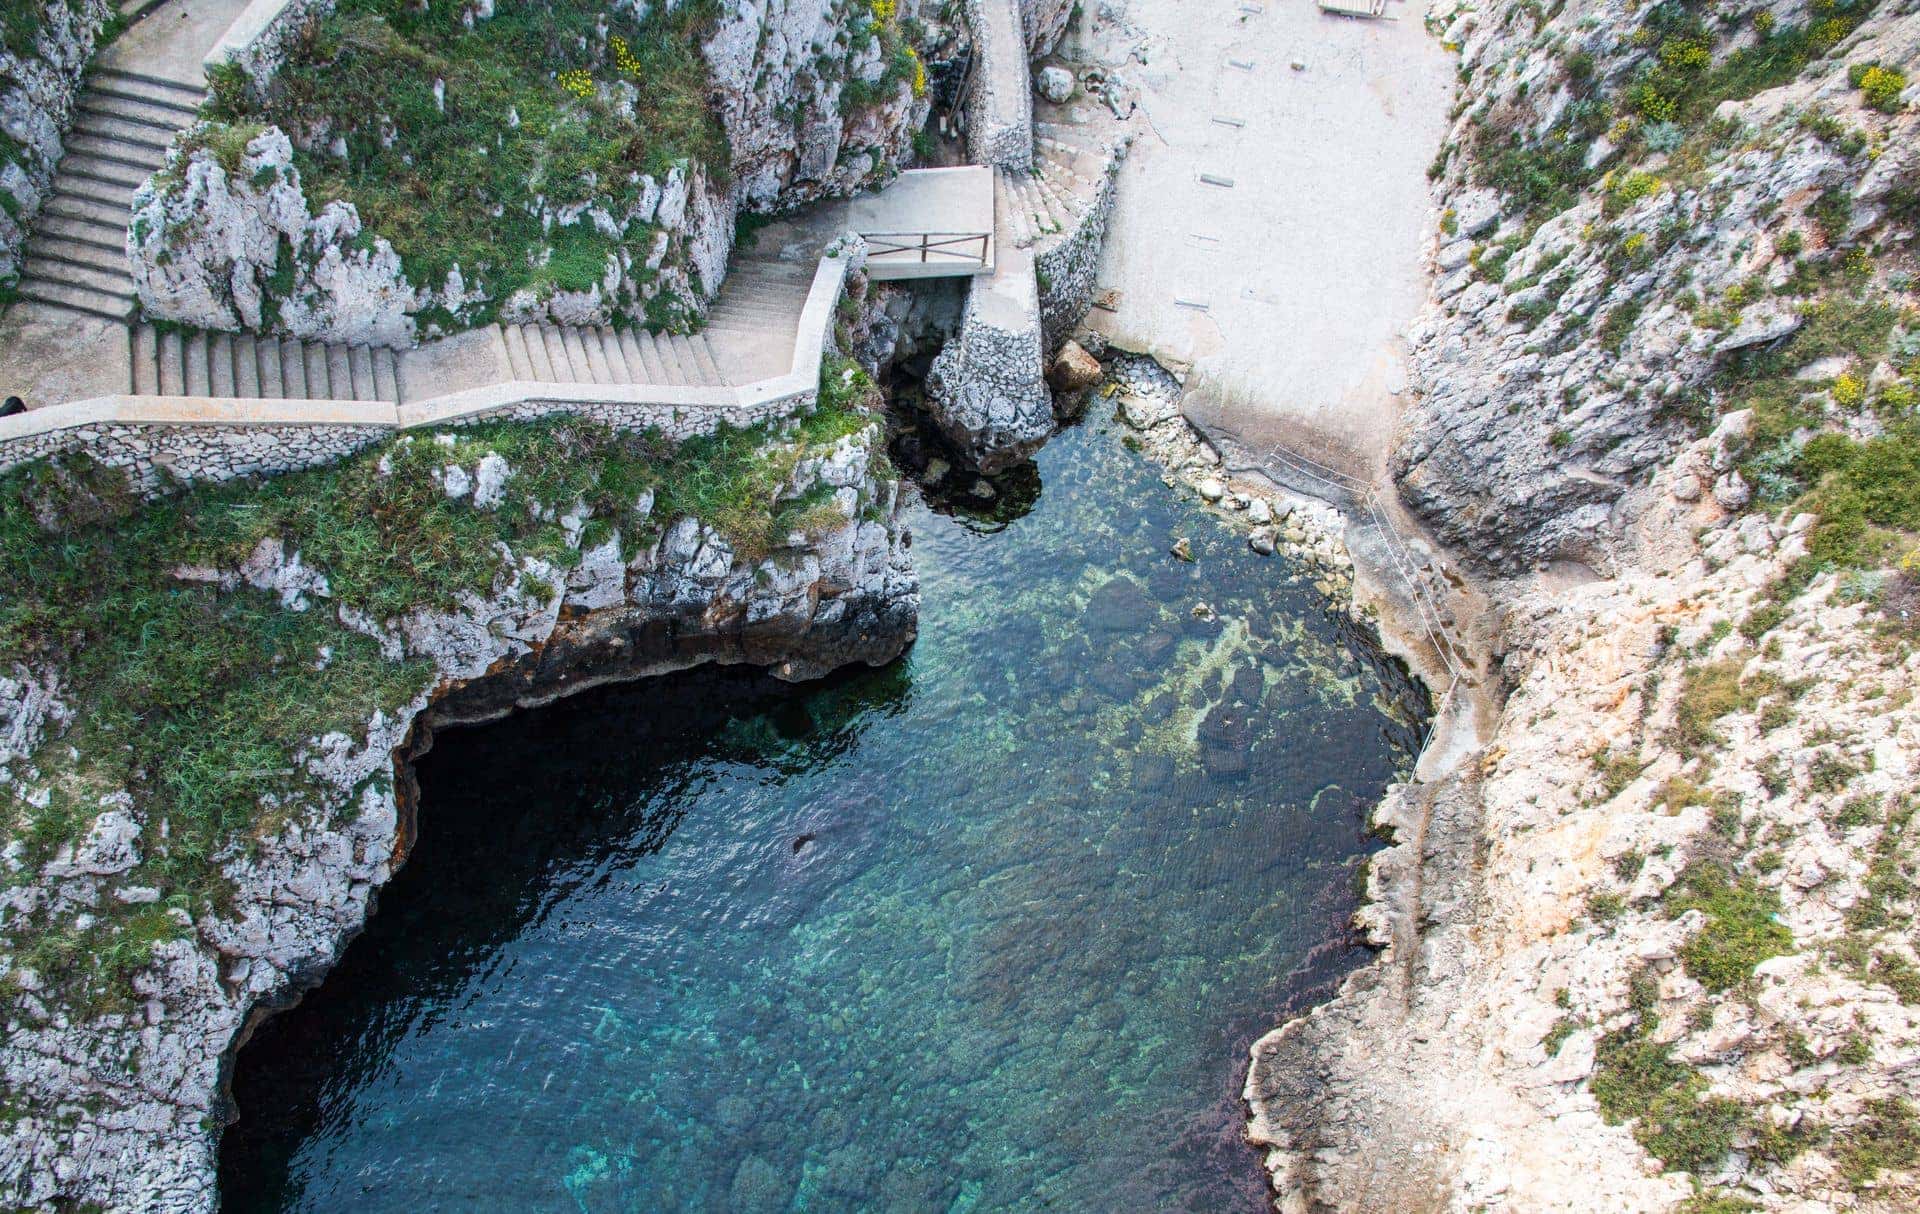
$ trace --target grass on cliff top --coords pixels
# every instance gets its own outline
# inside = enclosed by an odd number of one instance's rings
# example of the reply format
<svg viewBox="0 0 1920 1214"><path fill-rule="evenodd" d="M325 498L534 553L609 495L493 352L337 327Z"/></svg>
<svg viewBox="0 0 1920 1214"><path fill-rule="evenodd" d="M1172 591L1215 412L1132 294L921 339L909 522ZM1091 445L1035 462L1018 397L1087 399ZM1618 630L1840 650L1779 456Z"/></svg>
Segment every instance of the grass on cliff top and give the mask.
<svg viewBox="0 0 1920 1214"><path fill-rule="evenodd" d="M0 477L0 673L58 671L59 697L75 715L28 760L41 776L0 790L0 844L19 843L30 867L86 835L108 794L127 789L144 821L140 863L121 883L158 889L160 902L128 907L106 897L93 924L17 917L0 925L0 947L42 975L68 1007L124 1006L129 976L147 962L154 942L182 933L176 912L197 915L225 904L221 860L262 831L317 804L320 792L293 761L307 741L338 729L356 737L374 709L396 710L427 689L434 676L426 662L385 660L374 642L339 623L336 606L385 619L491 589L503 570L496 543L568 568L579 558L554 516L583 501L592 511L584 542L596 543L620 526L630 551L680 516L709 520L747 554L770 551L792 531L812 531L820 502L775 502L803 449L817 451L867 426L865 378L857 375L795 427L797 442L775 442L768 429L728 430L679 445L571 420L483 425L455 431L451 448L423 434L387 443L333 466L252 483L194 489L155 503L140 503L119 475L81 458L37 463ZM270 537L327 577L331 597L302 612L248 587L229 590L175 576L182 566L235 567ZM456 461L470 472L490 450L514 467L506 502L492 512L446 496L432 474ZM644 522L634 511L647 490L656 504Z"/></svg>
<svg viewBox="0 0 1920 1214"><path fill-rule="evenodd" d="M334 12L306 29L262 104L248 95L234 72L217 81L212 116L243 131L274 123L314 149L295 153L311 206L342 198L355 204L367 231L390 239L415 286L438 287L456 264L470 286L482 283L495 302L456 321L481 324L505 296L520 288L583 290L598 282L618 247L642 247L653 229L608 233L584 219L546 231L541 212L598 202L618 217L637 196L636 173L662 178L674 164L693 160L724 181L730 155L724 132L708 103L709 73L697 46L719 15L718 0L662 5L636 23L629 8L556 0L503 0L493 17L463 25L460 4L408 4L399 0L343 0ZM596 87L612 83L632 101L629 114ZM327 150L337 136L347 144L344 160Z"/></svg>

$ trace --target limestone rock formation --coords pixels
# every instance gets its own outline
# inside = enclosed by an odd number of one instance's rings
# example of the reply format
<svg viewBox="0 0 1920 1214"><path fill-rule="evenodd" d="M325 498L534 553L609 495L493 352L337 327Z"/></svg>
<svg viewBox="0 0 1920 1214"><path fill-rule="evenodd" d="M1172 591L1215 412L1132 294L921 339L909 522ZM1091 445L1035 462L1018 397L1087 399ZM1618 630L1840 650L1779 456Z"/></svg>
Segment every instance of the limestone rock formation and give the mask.
<svg viewBox="0 0 1920 1214"><path fill-rule="evenodd" d="M1462 74L1472 80L1450 137L1440 191L1447 214L1438 240L1436 300L1410 333L1416 399L1394 457L1394 474L1407 501L1469 559L1508 573L1559 556L1604 566L1617 540L1615 503L1687 440L1692 418L1716 412L1714 375L1733 351L1775 339L1793 326L1790 306L1762 302L1792 278L1798 248L1860 247L1911 232L1917 220L1888 209L1920 172L1920 114L1911 105L1889 115L1870 106L1848 75L1860 62L1920 63L1920 17L1887 4L1795 81L1717 106L1705 138L1623 165L1604 131L1579 146L1569 180L1589 183L1563 211L1479 184L1496 169L1476 148L1511 137L1547 148L1581 137L1581 116L1607 88L1630 96L1638 73L1657 60L1639 14L1614 0L1566 5L1544 23L1496 19L1464 6L1440 25L1444 41L1461 46ZM1797 3L1743 3L1715 18L1729 34L1722 58L1806 17ZM1857 150L1835 130L1855 130L1881 150L1862 174ZM1653 131L1659 148L1680 135Z"/></svg>
<svg viewBox="0 0 1920 1214"><path fill-rule="evenodd" d="M733 0L704 48L733 154L733 203L744 211L783 210L880 184L906 159L931 102L910 76L872 95L887 71L878 37L856 39L847 33L846 5L835 0ZM934 6L918 0L898 4L895 21L935 19ZM789 114L805 115L797 124Z"/></svg>
<svg viewBox="0 0 1920 1214"><path fill-rule="evenodd" d="M400 258L386 239L365 231L353 204L336 200L314 213L301 182L289 138L271 126L250 141L233 171L224 168L213 149L188 141L175 147L170 167L139 188L128 235L129 257L137 291L146 314L201 328L278 332L308 340L403 347L438 330L420 331L416 316L428 308L456 317L483 299L455 267L443 283L417 288L408 278ZM606 267L603 280L587 291L519 292L501 303L499 318L510 323L602 324L642 315L660 297L686 313L699 313L721 280L731 240L731 213L697 169L673 168L662 181L645 180L638 205L624 216L589 213L590 222L619 230L646 226L656 233L643 258L624 248Z"/></svg>
<svg viewBox="0 0 1920 1214"><path fill-rule="evenodd" d="M430 663L435 684L395 712L372 710L357 726L311 739L297 763L327 795L220 861L232 897L197 918L169 910L183 932L156 945L153 962L135 974L133 1006L83 1012L61 1007L20 957L3 975L11 1003L0 1071L10 1115L0 1126L0 1192L10 1206L201 1212L215 1208L215 1158L226 1062L249 1023L313 984L362 925L374 895L403 860L413 834L406 757L437 724L478 720L596 686L711 662L761 664L782 678L809 678L850 663L891 661L914 636L919 593L900 520L898 485L882 471L880 426L873 425L797 462L780 498L818 497L822 485L835 515L762 557L743 555L715 528L691 516L667 520L655 539L624 548L617 528L591 540L589 511L578 505L558 520L579 556L569 569L503 548L491 593L463 593L454 607L376 621L332 604L325 575L270 538L236 569L179 569L178 578L271 592L292 610L328 611L377 642L389 659ZM86 915L107 903L150 903L158 891L131 886L120 876L138 860L142 805L124 790L105 790L89 833L35 871L12 848L0 862L0 901L12 914ZM57 671L16 670L0 680L0 783L29 798L40 794L33 754L66 715ZM495 454L440 471L445 493L495 510L516 472Z"/></svg>

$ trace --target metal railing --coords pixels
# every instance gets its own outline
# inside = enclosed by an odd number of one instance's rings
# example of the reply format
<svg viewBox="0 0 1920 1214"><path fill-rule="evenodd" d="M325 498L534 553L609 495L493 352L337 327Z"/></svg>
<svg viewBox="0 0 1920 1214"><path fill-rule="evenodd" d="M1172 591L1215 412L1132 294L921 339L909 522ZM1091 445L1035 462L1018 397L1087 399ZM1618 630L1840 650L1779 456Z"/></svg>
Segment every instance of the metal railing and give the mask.
<svg viewBox="0 0 1920 1214"><path fill-rule="evenodd" d="M868 242L868 262L890 259L895 262L902 260L915 260L921 264L929 264L939 257L982 265L987 262L991 233L862 232L862 236Z"/></svg>
<svg viewBox="0 0 1920 1214"><path fill-rule="evenodd" d="M1421 741L1420 752L1425 752L1441 719L1449 709L1459 684L1467 677L1463 668L1472 664L1444 629L1441 610L1426 583L1416 575L1416 564L1406 538L1399 532L1382 506L1377 486L1277 445L1267 449L1262 460L1271 459L1285 466L1287 471L1323 485L1364 508L1383 541L1390 565L1404 584L1428 642L1450 679L1437 702Z"/></svg>

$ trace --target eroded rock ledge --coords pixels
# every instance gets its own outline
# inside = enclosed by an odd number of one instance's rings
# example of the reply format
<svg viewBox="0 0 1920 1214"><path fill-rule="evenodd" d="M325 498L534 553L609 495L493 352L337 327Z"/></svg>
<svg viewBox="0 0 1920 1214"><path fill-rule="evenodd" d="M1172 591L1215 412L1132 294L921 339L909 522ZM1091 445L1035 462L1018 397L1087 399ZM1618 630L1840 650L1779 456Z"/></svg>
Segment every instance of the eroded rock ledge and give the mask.
<svg viewBox="0 0 1920 1214"><path fill-rule="evenodd" d="M885 664L914 638L919 592L898 513L899 489L881 459L877 423L796 462L782 495L815 503L808 525L764 556L743 556L721 532L691 516L673 520L637 551L578 509L558 520L578 557L569 567L504 548L491 593L464 595L457 607L376 623L340 607L342 622L373 637L391 659L432 663L432 686L395 712L373 711L360 727L312 739L299 763L328 794L324 805L257 832L253 847L224 861L233 892L227 906L187 922L184 934L155 945L152 963L133 976L137 1006L88 1015L36 997L38 977L16 962L7 977L18 993L0 1058L10 1115L0 1133L0 1190L10 1204L37 1207L71 1204L126 1211L212 1210L226 1067L252 1021L317 983L370 914L374 897L405 857L412 835L407 758L427 729L489 718L614 680L634 679L706 663L755 663L786 679L808 679L849 663ZM117 879L139 862L141 807L122 791L80 846L67 848L38 874L24 873L10 850L9 909L88 913L103 902L147 897ZM27 782L37 744L74 710L62 701L58 671L0 681L0 768ZM180 569L180 578L264 590L306 610L331 610L326 576L270 540L237 569ZM472 468L451 462L439 477L449 495L495 500L512 472L490 456Z"/></svg>

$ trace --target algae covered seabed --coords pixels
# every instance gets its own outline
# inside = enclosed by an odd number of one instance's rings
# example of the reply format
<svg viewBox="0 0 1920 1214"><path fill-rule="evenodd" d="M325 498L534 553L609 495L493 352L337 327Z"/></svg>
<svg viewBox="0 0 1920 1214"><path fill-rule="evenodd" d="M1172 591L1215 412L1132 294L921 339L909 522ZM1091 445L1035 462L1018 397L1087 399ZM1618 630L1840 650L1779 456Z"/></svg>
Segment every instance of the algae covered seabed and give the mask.
<svg viewBox="0 0 1920 1214"><path fill-rule="evenodd" d="M368 928L323 987L260 1031L235 1068L240 1117L222 1146L227 1209L1135 1210L1261 1208L1263 1176L1239 1137L1245 1048L1305 980L1340 972L1366 809L1411 760L1425 696L1302 580L1162 485L1157 471L1097 419L1061 435L1038 458L1041 490L1027 514L990 523L919 508L913 521L925 592L920 641L897 665L791 689L743 672L705 671L596 693L488 727L445 734L421 764L421 841ZM1168 555L1178 536L1191 538L1193 564Z"/></svg>

